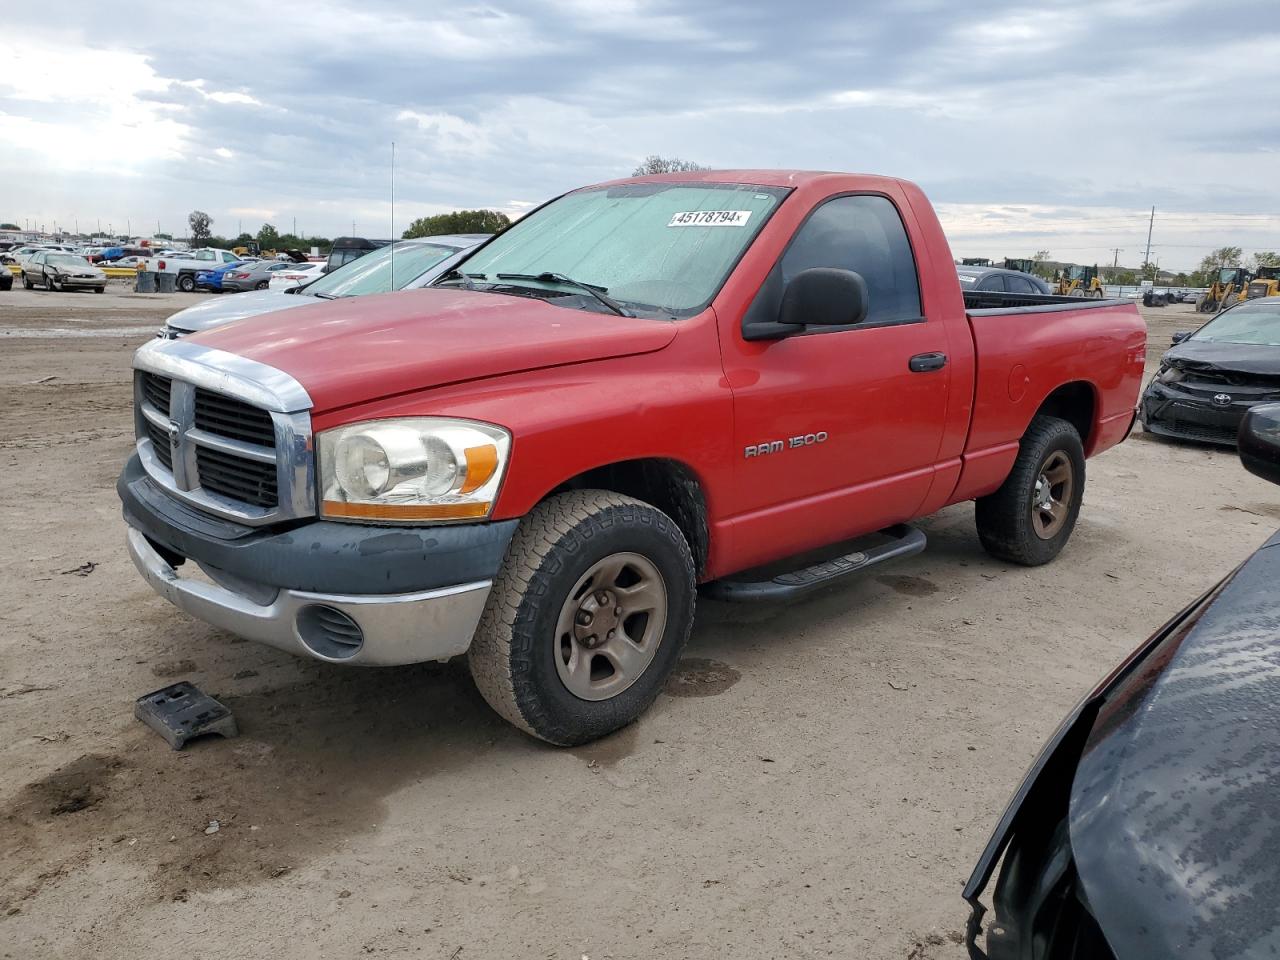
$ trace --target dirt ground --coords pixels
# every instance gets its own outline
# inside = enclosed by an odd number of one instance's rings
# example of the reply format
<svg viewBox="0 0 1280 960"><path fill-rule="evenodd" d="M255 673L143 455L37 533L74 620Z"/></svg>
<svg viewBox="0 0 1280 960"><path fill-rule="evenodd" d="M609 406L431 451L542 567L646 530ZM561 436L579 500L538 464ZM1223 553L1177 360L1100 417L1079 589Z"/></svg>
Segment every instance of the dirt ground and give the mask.
<svg viewBox="0 0 1280 960"><path fill-rule="evenodd" d="M959 891L1005 802L1040 745L1079 696L1150 631L1249 554L1280 522L1276 491L1243 471L1230 451L1158 442L1142 433L1091 463L1084 510L1070 547L1051 566L1011 569L981 552L967 504L926 519L927 552L799 603L751 607L701 602L687 658L666 694L634 727L586 749L554 750L509 729L486 708L459 664L368 670L329 667L235 640L179 613L147 589L126 556L114 480L131 447L129 354L190 296L138 297L115 285L107 295L0 292L0 532L0 611L0 956L122 960L142 955L308 958L377 954L463 960L482 958L956 958L967 911ZM134 698L183 677L232 707L243 735L174 752L132 716ZM1147 311L1153 361L1175 331L1196 325L1186 306Z"/></svg>

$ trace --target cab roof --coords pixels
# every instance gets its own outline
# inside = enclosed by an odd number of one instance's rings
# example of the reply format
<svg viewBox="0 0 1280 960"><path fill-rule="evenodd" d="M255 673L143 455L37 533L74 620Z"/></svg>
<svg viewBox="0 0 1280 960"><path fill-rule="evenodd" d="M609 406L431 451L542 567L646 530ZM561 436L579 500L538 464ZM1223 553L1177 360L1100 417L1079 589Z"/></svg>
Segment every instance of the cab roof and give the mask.
<svg viewBox="0 0 1280 960"><path fill-rule="evenodd" d="M746 185L796 188L829 180L843 180L856 179L874 187L875 183L892 184L902 183L901 179L871 174L825 171L754 169L714 169L668 173L625 178L594 185L601 186L629 183L660 182L709 183L733 183Z"/></svg>

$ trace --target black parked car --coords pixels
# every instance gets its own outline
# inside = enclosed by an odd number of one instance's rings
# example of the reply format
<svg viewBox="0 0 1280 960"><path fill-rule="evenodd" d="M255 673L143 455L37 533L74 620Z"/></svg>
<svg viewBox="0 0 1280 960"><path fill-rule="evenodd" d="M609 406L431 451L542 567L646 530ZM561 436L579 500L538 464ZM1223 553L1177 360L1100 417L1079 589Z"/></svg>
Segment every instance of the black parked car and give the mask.
<svg viewBox="0 0 1280 960"><path fill-rule="evenodd" d="M971 957L995 960L1235 960L1280 957L1280 536L1278 532L1228 577L1162 627L1069 715L1036 761L1002 817L963 893L973 909L966 937ZM1240 433L1240 457L1250 471L1280 484L1280 403L1255 407L1245 416ZM977 944L985 911L979 900L1003 853L984 954Z"/></svg>
<svg viewBox="0 0 1280 960"><path fill-rule="evenodd" d="M1146 430L1159 435L1235 446L1237 432L1244 413L1256 403L1280 401L1280 296L1250 300L1222 312L1191 334L1174 334L1174 347L1163 356L1160 369L1142 396L1138 415Z"/></svg>
<svg viewBox="0 0 1280 960"><path fill-rule="evenodd" d="M1019 293L1043 295L1052 294L1053 290L1047 282L1033 275L1003 268L961 265L956 268L963 289L966 293L973 291L1004 293Z"/></svg>

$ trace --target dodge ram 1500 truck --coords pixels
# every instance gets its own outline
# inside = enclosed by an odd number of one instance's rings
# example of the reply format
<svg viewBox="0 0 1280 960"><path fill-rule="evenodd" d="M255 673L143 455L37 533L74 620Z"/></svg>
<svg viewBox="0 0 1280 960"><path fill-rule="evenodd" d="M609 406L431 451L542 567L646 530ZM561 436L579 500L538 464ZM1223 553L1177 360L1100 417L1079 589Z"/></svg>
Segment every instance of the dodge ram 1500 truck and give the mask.
<svg viewBox="0 0 1280 960"><path fill-rule="evenodd" d="M132 559L154 590L188 613L239 635L332 663L388 665L467 655L479 691L505 719L552 744L580 744L630 723L655 699L678 660L691 628L697 587L730 600L791 597L924 546L924 535L908 523L958 501L975 500L978 535L990 554L1028 566L1052 560L1070 537L1084 493L1085 459L1123 440L1132 426L1145 353L1145 327L1133 304L1029 294L962 294L944 232L922 191L896 178L824 173L739 171L686 173L625 180L579 189L549 202L484 244L428 288L313 306L304 328L290 311L251 318L184 339L152 341L135 354L136 451L118 480ZM189 560L207 576L182 575Z"/></svg>

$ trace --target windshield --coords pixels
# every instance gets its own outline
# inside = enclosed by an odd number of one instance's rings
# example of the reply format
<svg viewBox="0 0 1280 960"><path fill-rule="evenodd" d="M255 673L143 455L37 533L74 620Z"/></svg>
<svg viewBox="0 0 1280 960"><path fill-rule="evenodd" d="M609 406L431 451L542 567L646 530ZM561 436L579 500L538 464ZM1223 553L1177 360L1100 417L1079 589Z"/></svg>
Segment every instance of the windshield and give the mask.
<svg viewBox="0 0 1280 960"><path fill-rule="evenodd" d="M1194 333L1188 340L1204 342L1215 342L1251 345L1280 346L1280 301L1245 303L1224 312Z"/></svg>
<svg viewBox="0 0 1280 960"><path fill-rule="evenodd" d="M643 182L575 191L522 218L459 267L480 289L545 284L544 294L574 299L571 305L593 310L608 309L589 294L560 281L535 279L540 275L557 274L600 291L632 312L644 315L688 316L706 307L788 189L737 184Z"/></svg>
<svg viewBox="0 0 1280 960"><path fill-rule="evenodd" d="M84 258L66 254L50 255L46 260L50 265L77 268L89 267L91 265Z"/></svg>
<svg viewBox="0 0 1280 960"><path fill-rule="evenodd" d="M1226 283L1234 282L1237 278L1238 268L1222 268L1219 273L1219 282Z"/></svg>
<svg viewBox="0 0 1280 960"><path fill-rule="evenodd" d="M457 251L454 247L430 243L406 241L374 250L312 282L305 289L305 294L331 297L359 296L399 290Z"/></svg>

